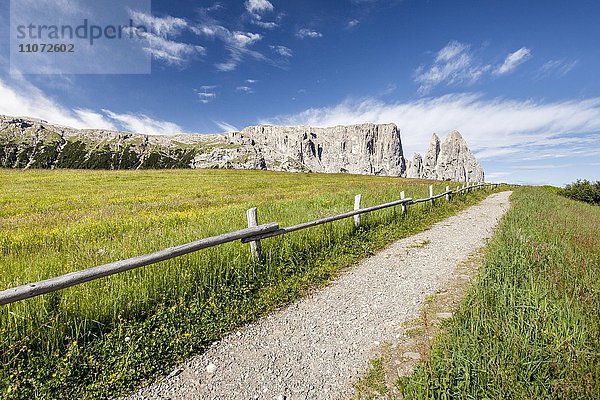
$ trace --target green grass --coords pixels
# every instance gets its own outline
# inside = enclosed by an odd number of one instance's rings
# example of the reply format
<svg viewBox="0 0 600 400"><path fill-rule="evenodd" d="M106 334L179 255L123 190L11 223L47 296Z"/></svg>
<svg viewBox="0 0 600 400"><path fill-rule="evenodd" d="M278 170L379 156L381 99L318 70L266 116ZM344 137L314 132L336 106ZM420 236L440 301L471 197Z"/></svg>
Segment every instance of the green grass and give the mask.
<svg viewBox="0 0 600 400"><path fill-rule="evenodd" d="M512 196L513 206L501 223L499 229L487 249L485 262L471 291L434 346L430 358L421 364L411 376L399 380L398 385L406 399L600 399L600 211L598 207L566 199L552 191L542 188L518 188Z"/></svg>
<svg viewBox="0 0 600 400"><path fill-rule="evenodd" d="M364 227L355 230L350 219L263 241L264 264L253 263L247 245L231 243L0 308L0 398L100 398L126 392L145 380L169 370L173 364L205 349L208 344L239 326L293 300L314 287L323 285L342 269L397 238L417 232L484 197L486 191L478 191L467 196L459 196L450 203L438 201L434 210L425 204L409 208L409 214L401 218L399 209L379 211L363 217ZM245 227L245 209L257 205L260 223L276 221L285 226L349 210L355 194L362 193L364 207L396 199L402 189L409 197L426 197L429 182L385 177L215 170L137 171L24 171L0 170L0 290ZM443 191L447 183L438 181L435 192Z"/></svg>
<svg viewBox="0 0 600 400"><path fill-rule="evenodd" d="M354 385L356 392L360 394L354 397L353 399L362 399L371 400L377 398L389 398L389 392L385 380L385 374L384 357L374 359L370 362L370 366L367 374ZM363 393L369 393L364 395Z"/></svg>

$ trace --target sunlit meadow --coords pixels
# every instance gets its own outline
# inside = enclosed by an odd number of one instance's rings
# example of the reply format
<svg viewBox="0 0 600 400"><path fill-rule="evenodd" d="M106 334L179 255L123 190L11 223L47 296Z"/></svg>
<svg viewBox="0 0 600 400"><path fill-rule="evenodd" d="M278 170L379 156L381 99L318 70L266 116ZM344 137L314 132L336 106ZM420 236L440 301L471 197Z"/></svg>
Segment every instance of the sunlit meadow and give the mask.
<svg viewBox="0 0 600 400"><path fill-rule="evenodd" d="M338 271L394 239L422 229L435 221L475 201L484 194L471 194L435 208L419 204L401 219L399 209L380 211L363 217L366 226L356 230L350 219L262 241L265 258L261 265L252 261L247 244L230 243L0 308L0 342L4 369L0 374L0 392L10 398L70 396L95 397L100 393L119 393L141 380L165 370L172 363L202 349L231 329L299 296L312 286L323 284ZM363 207L397 199L401 191L414 198L427 196L430 182L387 177L218 170L105 171L24 171L0 170L0 290L246 227L245 212L249 207L258 207L259 223L276 222L284 226L351 210L355 194L363 194ZM445 190L446 182L436 182L435 193Z"/></svg>

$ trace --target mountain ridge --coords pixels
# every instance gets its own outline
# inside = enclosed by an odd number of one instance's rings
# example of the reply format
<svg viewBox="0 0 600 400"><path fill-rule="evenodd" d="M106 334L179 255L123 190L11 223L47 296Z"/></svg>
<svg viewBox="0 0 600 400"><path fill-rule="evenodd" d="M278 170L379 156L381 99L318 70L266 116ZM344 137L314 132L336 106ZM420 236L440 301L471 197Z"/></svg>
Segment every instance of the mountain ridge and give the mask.
<svg viewBox="0 0 600 400"><path fill-rule="evenodd" d="M76 129L33 118L0 116L0 167L25 169L36 168L115 169L200 168L261 169L298 172L346 173L464 181L484 181L483 170L458 131L451 132L443 143L434 135L425 159L417 154L408 163L404 156L400 131L395 124L379 124L369 123L328 127L260 125L246 127L240 131L218 134L193 134L155 135L98 129Z"/></svg>

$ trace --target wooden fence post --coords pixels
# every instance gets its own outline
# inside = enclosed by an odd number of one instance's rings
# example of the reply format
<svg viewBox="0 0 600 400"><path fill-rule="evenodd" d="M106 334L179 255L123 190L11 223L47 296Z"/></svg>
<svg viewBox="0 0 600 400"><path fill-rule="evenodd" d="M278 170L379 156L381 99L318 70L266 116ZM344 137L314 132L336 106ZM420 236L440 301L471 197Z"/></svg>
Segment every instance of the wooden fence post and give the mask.
<svg viewBox="0 0 600 400"><path fill-rule="evenodd" d="M433 207L435 204L434 199L432 198L434 194L433 185L429 185L429 196L431 199L431 203Z"/></svg>
<svg viewBox="0 0 600 400"><path fill-rule="evenodd" d="M250 246L251 254L255 261L260 261L262 257L260 240L250 241ZM248 227L253 227L258 226L257 210L256 206L247 210L247 217Z"/></svg>
<svg viewBox="0 0 600 400"><path fill-rule="evenodd" d="M449 201L450 201L450 188L447 184L446 189L446 200Z"/></svg>
<svg viewBox="0 0 600 400"><path fill-rule="evenodd" d="M354 210L359 210L361 207L361 200L362 196L363 195L359 194L355 196L354 206ZM360 214L356 214L358 215L354 215L354 223L355 227L359 227L361 218Z"/></svg>
<svg viewBox="0 0 600 400"><path fill-rule="evenodd" d="M403 203L401 206L402 214L404 215L406 212L406 204ZM401 191L400 196L401 199L405 199L405 192L403 191Z"/></svg>

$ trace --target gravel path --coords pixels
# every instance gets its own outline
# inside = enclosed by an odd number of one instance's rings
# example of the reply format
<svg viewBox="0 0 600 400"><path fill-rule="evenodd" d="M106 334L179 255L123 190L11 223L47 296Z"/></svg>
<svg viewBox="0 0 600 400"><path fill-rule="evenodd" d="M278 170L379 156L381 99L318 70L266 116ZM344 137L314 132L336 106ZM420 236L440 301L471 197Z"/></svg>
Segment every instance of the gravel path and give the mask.
<svg viewBox="0 0 600 400"><path fill-rule="evenodd" d="M421 304L427 295L442 287L459 263L486 243L498 221L508 208L510 192L502 192L490 196L477 205L434 225L431 229L411 237L400 240L348 270L329 286L286 308L269 315L214 344L203 354L188 360L167 377L133 395L130 399L331 399L345 398L352 393L352 383L366 371L374 351L383 342L395 342L399 336L402 323L417 316Z"/></svg>

